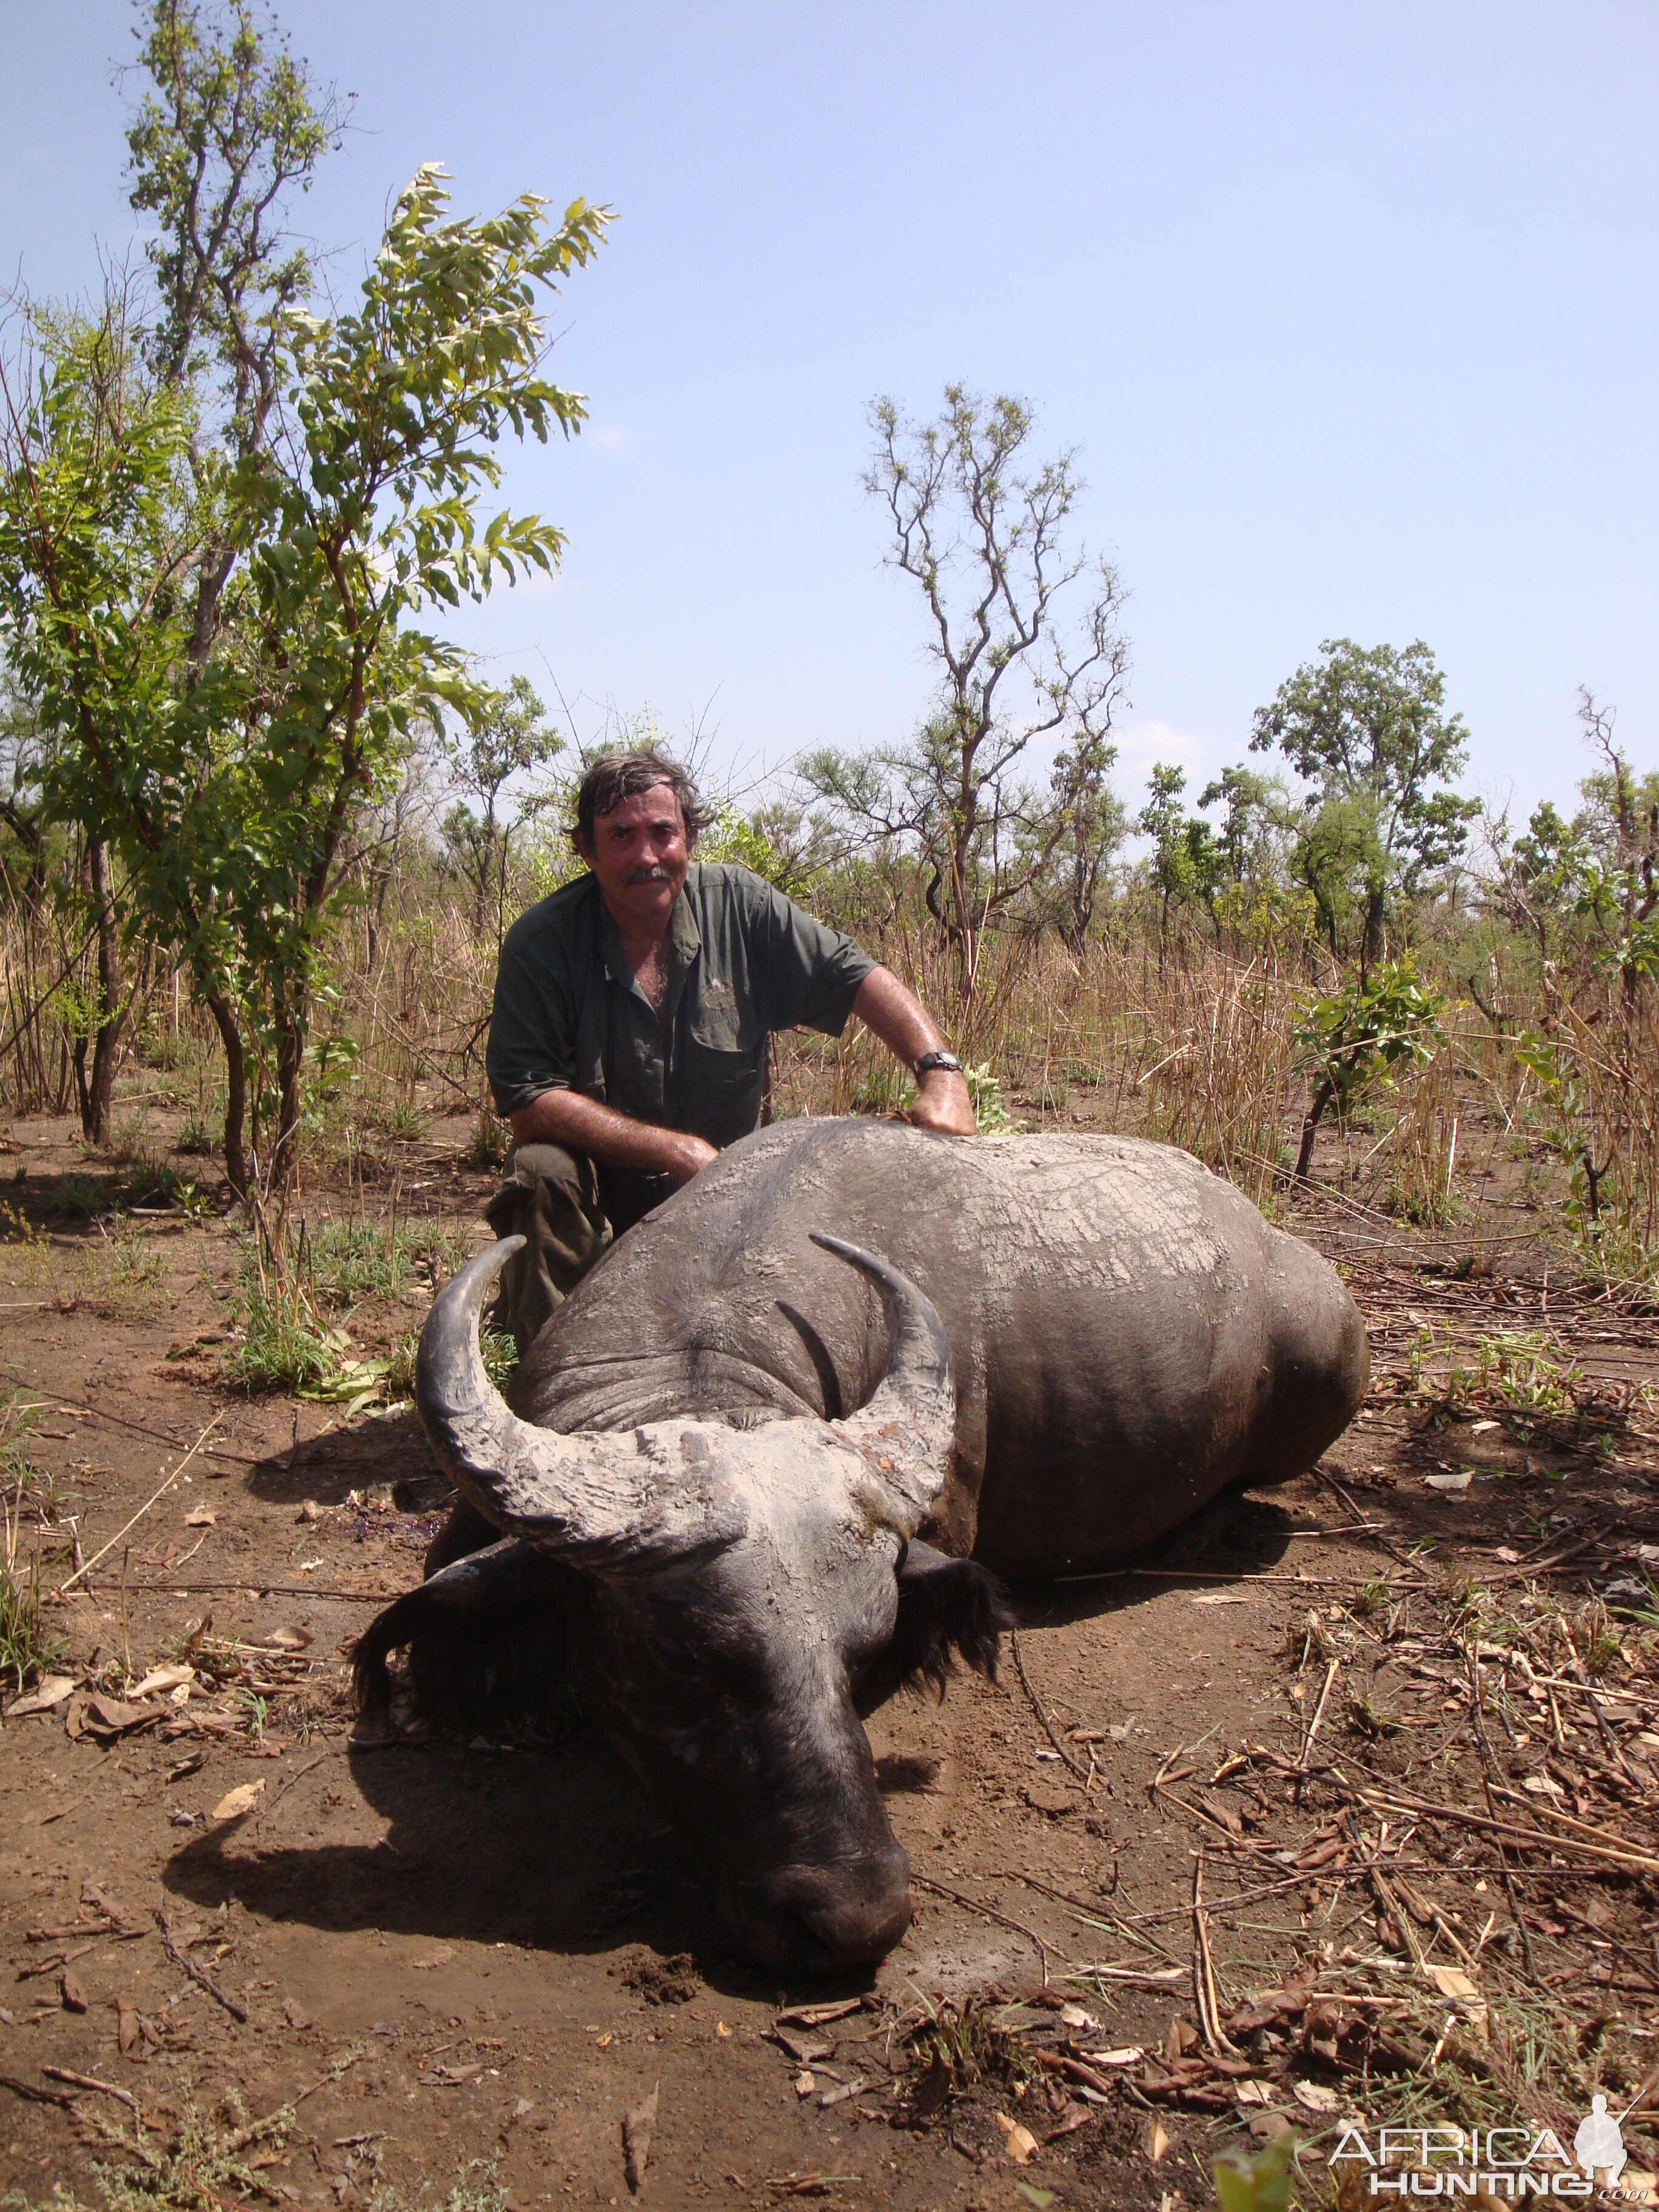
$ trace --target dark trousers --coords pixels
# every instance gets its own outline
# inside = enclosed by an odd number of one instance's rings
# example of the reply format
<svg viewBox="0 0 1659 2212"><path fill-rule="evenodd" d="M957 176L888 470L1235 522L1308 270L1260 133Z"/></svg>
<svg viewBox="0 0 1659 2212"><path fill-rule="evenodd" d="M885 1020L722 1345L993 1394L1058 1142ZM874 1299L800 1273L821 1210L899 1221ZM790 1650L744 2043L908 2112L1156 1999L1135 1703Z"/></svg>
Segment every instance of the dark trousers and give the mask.
<svg viewBox="0 0 1659 2212"><path fill-rule="evenodd" d="M527 1243L503 1269L490 1323L514 1334L521 1358L548 1319L613 1242L675 1189L673 1178L598 1166L589 1157L549 1143L518 1146L511 1164L511 1175L484 1211L497 1237L523 1234Z"/></svg>

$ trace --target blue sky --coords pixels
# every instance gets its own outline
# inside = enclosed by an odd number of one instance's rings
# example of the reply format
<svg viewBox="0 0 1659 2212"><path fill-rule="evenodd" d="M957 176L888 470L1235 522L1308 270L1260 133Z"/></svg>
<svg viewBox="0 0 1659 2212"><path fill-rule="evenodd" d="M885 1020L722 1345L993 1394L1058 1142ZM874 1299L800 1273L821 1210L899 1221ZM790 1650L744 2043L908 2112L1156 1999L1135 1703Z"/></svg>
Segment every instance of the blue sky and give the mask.
<svg viewBox="0 0 1659 2212"><path fill-rule="evenodd" d="M500 678L522 670L550 700L554 678L588 726L608 701L678 732L706 716L718 763L750 775L809 746L902 738L927 696L915 586L881 568L881 517L859 489L873 393L928 413L950 379L1034 400L1046 446L1080 447L1082 532L1121 568L1134 662L1118 784L1135 805L1153 757L1182 761L1196 784L1245 750L1251 713L1329 635L1433 646L1471 732L1471 782L1495 799L1565 799L1585 767L1572 716L1581 681L1620 707L1619 735L1639 765L1659 763L1659 11L1650 4L987 5L453 4L290 0L280 12L316 75L357 94L357 130L302 209L301 227L336 251L333 281L350 284L394 191L422 160L444 161L463 210L495 206L525 188L614 206L611 240L561 297L554 374L590 395L592 425L575 446L508 455L508 503L550 514L571 538L558 582L500 594L459 629ZM117 0L0 9L0 270L43 294L81 291L134 232L121 181L123 97L111 69L131 52L131 15Z"/></svg>

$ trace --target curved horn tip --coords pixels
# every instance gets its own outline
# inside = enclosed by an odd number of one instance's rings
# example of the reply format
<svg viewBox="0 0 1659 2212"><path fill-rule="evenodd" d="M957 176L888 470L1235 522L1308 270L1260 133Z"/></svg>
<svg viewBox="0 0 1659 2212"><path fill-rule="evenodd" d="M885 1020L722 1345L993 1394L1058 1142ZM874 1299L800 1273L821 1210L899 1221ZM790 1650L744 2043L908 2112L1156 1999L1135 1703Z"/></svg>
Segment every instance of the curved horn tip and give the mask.
<svg viewBox="0 0 1659 2212"><path fill-rule="evenodd" d="M432 1393L446 1395L449 1384L439 1382L439 1369L458 1360L465 1369L477 1358L477 1328L484 1297L506 1264L527 1242L521 1234L499 1239L473 1256L441 1288L422 1328L416 1358L416 1397L422 1406Z"/></svg>
<svg viewBox="0 0 1659 2212"><path fill-rule="evenodd" d="M948 1333L936 1307L924 1291L888 1259L823 1231L808 1231L811 1242L849 1263L878 1284L888 1316L890 1330L896 1328L908 1347L908 1357L920 1356L938 1370L939 1378L950 1384L951 1353ZM890 1345L890 1358L896 1346Z"/></svg>
<svg viewBox="0 0 1659 2212"><path fill-rule="evenodd" d="M896 1276L898 1272L886 1258L830 1234L816 1231L809 1231L810 1241L866 1272L879 1278Z"/></svg>
<svg viewBox="0 0 1659 2212"><path fill-rule="evenodd" d="M439 1294L438 1302L452 1305L467 1298L476 1306L481 1306L486 1291L515 1254L526 1245L527 1239L520 1233L501 1238L482 1249L452 1276Z"/></svg>

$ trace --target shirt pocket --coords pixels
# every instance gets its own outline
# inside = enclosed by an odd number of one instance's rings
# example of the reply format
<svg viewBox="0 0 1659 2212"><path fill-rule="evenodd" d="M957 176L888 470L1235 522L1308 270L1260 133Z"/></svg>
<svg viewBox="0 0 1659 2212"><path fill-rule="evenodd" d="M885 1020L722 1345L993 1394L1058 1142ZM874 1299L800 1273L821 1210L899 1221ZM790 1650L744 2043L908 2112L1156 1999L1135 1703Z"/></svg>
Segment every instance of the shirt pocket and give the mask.
<svg viewBox="0 0 1659 2212"><path fill-rule="evenodd" d="M722 1146L749 1133L757 1124L766 1035L754 1010L738 1006L728 998L704 998L688 1020L683 1085L686 1127L712 1143Z"/></svg>

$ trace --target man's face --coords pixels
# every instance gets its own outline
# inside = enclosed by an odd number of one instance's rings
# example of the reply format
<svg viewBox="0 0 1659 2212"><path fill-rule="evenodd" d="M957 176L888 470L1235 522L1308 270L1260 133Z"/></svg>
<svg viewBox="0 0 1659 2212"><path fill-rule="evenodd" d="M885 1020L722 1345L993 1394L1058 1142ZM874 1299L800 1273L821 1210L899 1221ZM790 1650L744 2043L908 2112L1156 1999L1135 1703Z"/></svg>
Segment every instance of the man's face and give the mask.
<svg viewBox="0 0 1659 2212"><path fill-rule="evenodd" d="M623 799L609 813L596 816L590 841L578 840L578 848L599 880L605 904L625 934L659 937L665 932L674 902L685 881L690 849L678 801L671 787L659 784Z"/></svg>

